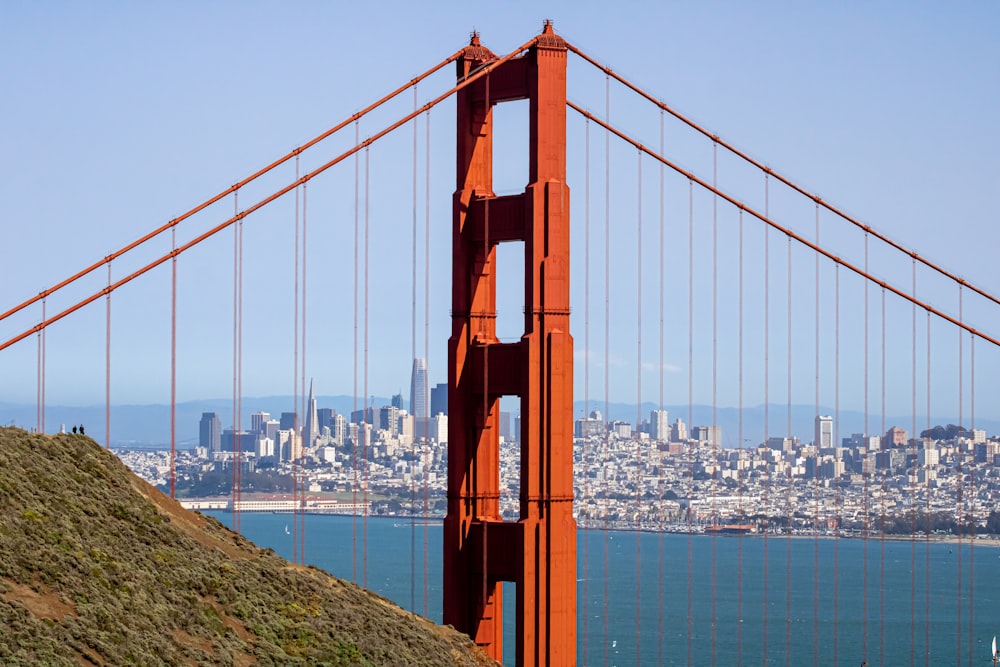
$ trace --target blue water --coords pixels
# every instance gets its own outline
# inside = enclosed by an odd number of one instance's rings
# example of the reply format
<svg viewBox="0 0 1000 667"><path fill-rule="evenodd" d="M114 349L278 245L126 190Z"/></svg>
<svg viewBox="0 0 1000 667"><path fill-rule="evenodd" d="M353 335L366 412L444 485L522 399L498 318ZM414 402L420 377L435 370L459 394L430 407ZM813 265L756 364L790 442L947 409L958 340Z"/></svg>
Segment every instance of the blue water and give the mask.
<svg viewBox="0 0 1000 667"><path fill-rule="evenodd" d="M848 539L733 537L580 530L578 553L578 663L582 665L861 665L895 665L990 664L990 641L1000 630L1000 548L956 544ZM356 581L407 608L441 621L441 524L413 526L407 519L355 519L349 516L306 516L306 561L344 579ZM290 560L293 554L290 515L244 513L240 519L244 535ZM513 664L513 584L505 585L505 663ZM423 558L425 537L428 545L426 597ZM970 639L970 568L974 574ZM765 608L765 548L767 552L767 591ZM212 513L225 524L230 514Z"/></svg>

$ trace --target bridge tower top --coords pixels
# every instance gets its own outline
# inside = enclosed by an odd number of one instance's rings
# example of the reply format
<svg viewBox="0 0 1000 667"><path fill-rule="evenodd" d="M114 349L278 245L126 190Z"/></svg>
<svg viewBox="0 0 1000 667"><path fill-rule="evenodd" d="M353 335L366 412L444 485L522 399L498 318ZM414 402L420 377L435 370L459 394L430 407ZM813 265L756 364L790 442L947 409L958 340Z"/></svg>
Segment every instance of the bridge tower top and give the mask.
<svg viewBox="0 0 1000 667"><path fill-rule="evenodd" d="M475 32L456 65L459 80L490 66L488 73L460 91L457 97L457 179L453 203L453 270L452 333L449 343L449 434L448 511L444 534L444 621L468 633L495 658L502 659L502 581L516 583L517 665L573 665L576 658L576 526L572 513L573 489L572 427L573 343L569 330L569 193L566 183L566 44L548 22L525 54L502 61L483 45ZM529 100L529 178L524 193L500 197L493 194L493 109L496 104L519 99ZM496 245L506 242L524 242L524 333L517 343L501 343L496 336ZM503 395L521 397L519 521L505 522L500 515L499 402Z"/></svg>

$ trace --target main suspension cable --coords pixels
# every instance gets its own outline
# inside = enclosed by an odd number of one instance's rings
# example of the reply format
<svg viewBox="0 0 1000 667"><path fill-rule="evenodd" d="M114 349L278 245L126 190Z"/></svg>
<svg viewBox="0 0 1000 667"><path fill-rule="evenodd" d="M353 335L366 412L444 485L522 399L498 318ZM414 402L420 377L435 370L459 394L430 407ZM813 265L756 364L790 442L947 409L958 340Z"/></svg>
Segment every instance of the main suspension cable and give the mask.
<svg viewBox="0 0 1000 667"><path fill-rule="evenodd" d="M181 222L236 192L243 187L331 136L360 119L405 91L461 57L465 50L464 47L431 68L376 101L264 167L202 203L84 269L48 289L43 291L0 315L1 321L40 300L58 291L95 270L174 227ZM516 52L519 53L535 42L533 40ZM461 87L472 82L475 78L470 78ZM448 93L455 92L457 88Z"/></svg>
<svg viewBox="0 0 1000 667"><path fill-rule="evenodd" d="M209 238L286 194L389 134L422 113L429 110L458 91L472 84L494 68L518 55L536 43L534 38L514 51L484 66L460 81L452 88L364 140L359 141L356 145L249 207L237 215L216 225L171 252L154 260L109 286L85 298L55 315L0 344L1 351L91 303L102 296L118 288L162 264L175 254L180 254ZM22 305L0 316L0 320L21 309ZM95 266L103 265L107 260L103 260ZM39 299L34 298L29 302L33 303ZM112 255L117 257L120 253Z"/></svg>
<svg viewBox="0 0 1000 667"><path fill-rule="evenodd" d="M936 308L920 300L898 288L870 274L866 269L845 260L779 223L732 196L720 191L709 183L613 127L588 112L571 101L567 101L567 106L578 113L590 119L622 140L636 147L673 170L734 206L745 211L762 222L779 231L791 239L857 274L867 282L885 289L908 302L915 303L937 317L986 341L1000 348L1000 339L995 338ZM959 285L969 287L964 281L958 280Z"/></svg>
<svg viewBox="0 0 1000 667"><path fill-rule="evenodd" d="M629 81L571 44L567 43L568 50L617 81L648 101L699 133L717 143L734 155L756 168L771 176L801 195L813 201L838 217L850 223L896 250L905 254L947 278L964 286L997 305L1000 305L1000 297L995 296L955 275L873 229L798 185L719 137L710 132Z"/></svg>

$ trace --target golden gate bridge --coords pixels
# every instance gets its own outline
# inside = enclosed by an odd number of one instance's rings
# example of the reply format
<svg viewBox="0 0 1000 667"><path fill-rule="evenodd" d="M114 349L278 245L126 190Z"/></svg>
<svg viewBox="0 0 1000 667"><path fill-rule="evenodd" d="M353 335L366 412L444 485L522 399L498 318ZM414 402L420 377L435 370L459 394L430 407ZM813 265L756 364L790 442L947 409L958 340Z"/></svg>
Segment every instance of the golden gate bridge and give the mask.
<svg viewBox="0 0 1000 667"><path fill-rule="evenodd" d="M329 342L340 379L353 382L355 412L369 409L370 379L383 352L370 348L369 334L380 327L398 327L398 283L410 281L410 358L431 358L432 235L449 228L431 214L432 201L446 196L434 176L432 119L447 112L457 169L451 202L448 517L444 520L444 620L471 635L495 657L502 657L504 640L515 643L517 664L608 663L609 654L595 655L576 636L607 633L607 599L634 594L636 657L641 643L658 640L642 634L656 617L662 663L664 606L687 606L686 659L689 665L705 660L693 638L693 539L711 539L711 662L718 642L736 642L739 660L791 662L793 516L812 524L811 631L813 664L840 663L841 627L860 619L864 655L871 664L896 663L885 654L886 515L896 511L889 487L905 490L910 572L930 552L930 509L940 472L952 489L960 555L947 574L957 616L945 641L931 632L932 582L910 580L910 665L980 654L974 581L996 567L976 562L976 518L989 468L976 460L975 436L955 438L946 472L921 453L934 413L952 413L973 434L982 411L982 388L996 384L998 297L902 245L667 104L559 35L547 21L541 33L506 54L495 54L474 34L470 43L373 103L170 221L1 312L0 355L33 359L38 430L46 430L47 378L60 371L60 349L103 358L104 441L110 447L114 377L120 363L113 353L119 338L142 333L143 319L166 331L172 464L177 445L176 403L184 373L199 369L178 356L178 340L195 340L232 377L232 426L240 432L248 361L274 353L254 340L270 324L254 304L255 282L281 274L292 310L285 342L297 420L305 414L306 381L316 373L306 354ZM737 514L746 517L771 506L787 519L786 526L739 538L737 590L718 590L716 537L693 536L701 522L691 503L673 525L687 526L686 596L647 606L637 583L633 592L576 577L602 558L607 569L610 529L621 525L598 513L611 450L631 447L625 525L638 532L666 529L658 510L667 487L692 500L698 485L707 517L721 515L723 480L730 479L740 491L753 482L762 493ZM612 376L632 377L636 431L645 405L687 399L687 425L694 426L695 401L712 405L707 439L619 438L608 428L574 443L573 423L594 409L610 415ZM819 609L829 576L836 592L841 563L820 565L819 538L847 539L842 522L825 520L831 503L842 518L847 493L839 482L853 484L868 501L860 510L865 600L861 609ZM863 405L864 435L908 427L903 479L895 479L880 459L892 447L882 436L854 478L835 464L829 476L820 470L821 449L835 449L842 402ZM770 452L793 446L793 405L811 402L817 418L832 406L829 447L818 436L802 459L812 459L811 475L798 474ZM739 620L716 618L716 598L742 594L750 576L742 568L742 539L763 541L763 603L759 610L741 609ZM501 469L499 417L502 396L518 396L521 428L517 471ZM184 304L211 294L231 305L231 322L201 326ZM352 317L314 325L331 285L353 292ZM494 178L496 153L513 150L526 165L512 179L522 190L503 193ZM369 487L368 442L354 444L354 493L365 497ZM577 598L603 585L604 628L577 611ZM603 553L578 552L576 520L604 530ZM571 73L603 79L604 99L573 99ZM500 515L501 480L515 477L519 516L515 522ZM763 395L763 438L744 423L746 397ZM158 281L162 302L128 303L134 283ZM295 498L307 499L303 461L311 443L295 448ZM658 569L663 592L663 541L654 563L635 540L635 569ZM734 478L702 459L707 450L716 459L730 450L739 462ZM100 350L77 347L78 329L97 326L104 339ZM294 518L294 560L305 562L305 524L300 512ZM268 265L247 246L247 238L288 255ZM410 213L380 215L381 198L404 198ZM720 434L719 409L736 405L735 433ZM185 292L177 277L203 264L198 290ZM907 425L889 423L887 401L909 406ZM366 578L367 515L354 548ZM584 415L574 415L574 375L583 376ZM784 571L769 571L767 548L786 551ZM744 613L762 616L761 636L745 636ZM410 237L404 248L378 255L387 235ZM517 633L504 638L505 604L516 607ZM687 476L675 483L662 476L671 456ZM232 465L234 508L243 494L240 465ZM768 599L769 580L785 580L783 599ZM653 476L658 496L643 495L642 475ZM502 582L515 582L515 600L502 599ZM611 107L612 89L631 101L620 109ZM811 494L799 494L792 475L804 477ZM220 257L231 258L232 278L219 271ZM934 406L947 384L947 406Z"/></svg>

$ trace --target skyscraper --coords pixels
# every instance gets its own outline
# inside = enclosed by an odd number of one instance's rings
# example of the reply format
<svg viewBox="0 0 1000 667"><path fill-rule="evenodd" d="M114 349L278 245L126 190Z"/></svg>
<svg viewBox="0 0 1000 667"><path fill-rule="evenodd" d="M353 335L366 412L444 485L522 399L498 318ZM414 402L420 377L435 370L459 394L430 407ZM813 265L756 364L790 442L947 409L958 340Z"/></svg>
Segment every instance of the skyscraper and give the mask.
<svg viewBox="0 0 1000 667"><path fill-rule="evenodd" d="M668 411L664 410L654 410L650 412L649 425L649 437L655 440L665 441L670 439L671 427L670 427Z"/></svg>
<svg viewBox="0 0 1000 667"><path fill-rule="evenodd" d="M440 383L431 388L431 398L430 403L431 405L430 416L435 416L439 414L448 415L448 385L445 383Z"/></svg>
<svg viewBox="0 0 1000 667"><path fill-rule="evenodd" d="M827 449L833 447L833 420L832 416L827 416L817 415L815 419L815 436L814 445L821 449Z"/></svg>
<svg viewBox="0 0 1000 667"><path fill-rule="evenodd" d="M415 437L421 438L426 436L428 409L428 394L427 361L423 358L414 358L411 376L410 401L410 413L414 416L415 424Z"/></svg>
<svg viewBox="0 0 1000 667"><path fill-rule="evenodd" d="M315 441L319 434L319 430L316 401L314 393L313 382L311 378L308 400L306 408L306 415L303 436L303 446L308 448L314 446Z"/></svg>
<svg viewBox="0 0 1000 667"><path fill-rule="evenodd" d="M213 412L206 412L202 414L200 422L200 432L199 445L212 453L220 451L221 445L221 421L217 413Z"/></svg>

